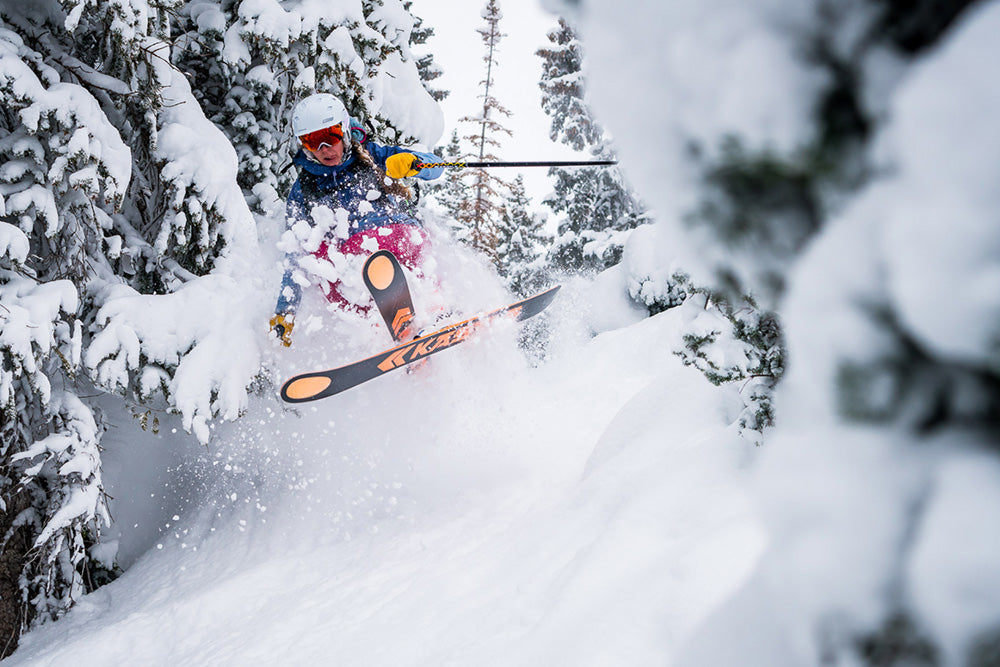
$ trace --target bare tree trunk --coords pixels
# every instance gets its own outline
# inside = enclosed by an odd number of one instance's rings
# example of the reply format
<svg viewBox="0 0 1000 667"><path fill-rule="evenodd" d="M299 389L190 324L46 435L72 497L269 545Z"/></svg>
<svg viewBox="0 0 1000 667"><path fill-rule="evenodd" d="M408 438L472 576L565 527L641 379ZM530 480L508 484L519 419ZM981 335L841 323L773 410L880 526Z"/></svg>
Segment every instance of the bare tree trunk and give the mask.
<svg viewBox="0 0 1000 667"><path fill-rule="evenodd" d="M32 541L29 527L23 526L11 530L14 521L30 504L29 492L21 489L5 499L7 512L0 514L0 536L6 536L6 540L0 545L0 660L10 655L17 648L21 630L29 619L25 618L30 609L23 601L19 582Z"/></svg>

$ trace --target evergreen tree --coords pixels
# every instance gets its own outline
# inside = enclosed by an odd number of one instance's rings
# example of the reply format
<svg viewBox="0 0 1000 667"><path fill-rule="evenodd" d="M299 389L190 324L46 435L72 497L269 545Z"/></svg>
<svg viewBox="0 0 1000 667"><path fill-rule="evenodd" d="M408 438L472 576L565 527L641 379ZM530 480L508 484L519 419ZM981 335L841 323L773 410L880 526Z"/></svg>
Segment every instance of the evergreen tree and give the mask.
<svg viewBox="0 0 1000 667"><path fill-rule="evenodd" d="M194 221L194 193L168 174L170 162L152 163L147 152L129 150L128 143L144 145L158 132L159 79L144 39L163 33L165 4L149 8L144 25L128 6L100 6L84 13L85 3L69 2L64 15L56 5L7 7L0 22L0 192L0 390L0 563L0 657L13 650L22 629L61 614L96 580L95 567L110 570L114 563L92 560L88 552L109 520L101 477L99 444L104 427L92 399L81 359L89 341L88 328L105 295L100 291L127 271L130 279L160 290L175 275L211 266L217 238L211 204L203 202ZM158 212L158 218L141 220L137 198L144 186L172 199L174 207ZM203 233L188 236L194 222ZM159 256L159 267L144 260Z"/></svg>
<svg viewBox="0 0 1000 667"><path fill-rule="evenodd" d="M458 176L472 195L461 202L455 219L467 228L461 237L472 247L488 256L494 263L498 263L497 247L499 243L498 230L503 201L509 194L509 184L488 170L480 168L464 169ZM490 151L499 146L498 134L510 136L511 132L498 121L496 115L510 117L510 113L492 94L494 71L498 65L497 55L499 43L506 34L500 32L499 25L502 15L498 0L487 0L482 13L486 26L478 29L487 51L483 58L486 68L485 78L480 82L484 92L479 97L484 101L480 115L463 117L459 121L473 126L474 132L462 138L473 147L474 153L463 156L464 160L493 161L500 159Z"/></svg>
<svg viewBox="0 0 1000 667"><path fill-rule="evenodd" d="M819 2L808 6L795 30L760 11L758 30L802 58L788 71L815 84L789 92L803 111L794 141L776 143L763 122L702 136L687 118L677 130L690 132L681 160L702 183L684 221L700 258L712 267L710 293L701 292L684 307L723 305L724 316L744 324L729 340L751 343L744 356L757 363L729 363L709 321L688 338L693 363L720 381L762 371L775 380L783 365L778 324L785 313L796 326L789 376L776 412L783 432L768 455L763 493L771 528L771 543L746 583L698 633L679 665L719 664L747 652L753 662L878 665L996 665L1000 626L995 603L955 621L954 610L967 608L969 582L989 582L997 570L977 557L994 547L988 514L974 498L997 496L996 475L979 476L971 471L996 470L1000 407L995 298L965 307L977 273L997 263L979 252L985 239L996 241L990 182L977 177L997 160L997 142L984 147L985 112L965 114L969 106L996 99L995 77L978 67L995 31L996 15L965 1L951 3L868 0L856 3ZM776 611L797 626L791 642L762 608ZM646 71L668 72L687 64L667 55ZM964 305L949 312L945 329L935 299ZM965 523L963 549L954 549L954 525ZM691 93L700 105L720 98L703 89ZM955 201L980 201L962 210L956 225ZM893 82L883 80L885 62L893 62ZM671 127L679 115L653 116ZM752 106L758 90L739 91ZM892 169L873 168L888 156ZM951 344L963 339L961 354Z"/></svg>
<svg viewBox="0 0 1000 667"><path fill-rule="evenodd" d="M775 314L760 309L749 295L735 306L728 300L713 296L708 290L691 287L685 276L672 284L683 286L685 293L677 304L696 312L682 333L684 348L676 352L685 364L698 368L713 385L738 384L744 407L736 420L736 426L742 435L757 444L763 444L764 430L774 425L773 391L784 372L785 347L782 332Z"/></svg>
<svg viewBox="0 0 1000 667"><path fill-rule="evenodd" d="M408 48L412 33L402 33L392 21L393 14L384 6L384 0L363 0L361 15L349 16L341 22L318 15L305 20L296 7L271 8L284 16L280 29L239 3L194 3L185 5L174 30L178 51L174 59L184 71L193 73L193 88L208 117L228 135L238 151L241 187L255 195L250 201L260 212L291 187L295 173L279 169L298 147L290 138L290 110L298 100L316 91L335 93L371 133L390 143L412 143L417 139L398 127L378 110L382 93L381 77L392 75L383 71L388 60L413 60Z"/></svg>
<svg viewBox="0 0 1000 667"><path fill-rule="evenodd" d="M171 0L41 0L0 9L0 446L0 657L14 650L22 630L63 613L84 592L107 580L115 568L113 550L98 544L109 517L102 483L100 443L113 405L124 415L130 407L155 430L159 410L179 413L184 427L204 443L210 441L212 419L235 419L246 409L249 387L260 380L258 333L230 311L241 299L256 239L251 204L262 212L274 206L291 175L280 175L282 148L288 146L288 110L300 96L322 88L342 95L355 114L391 141L411 136L381 111L384 68L415 67L409 53L409 23L398 0L367 0L333 18L300 15L294 7ZM121 399L95 408L101 391L117 393ZM240 359L220 352L240 348Z"/></svg>
<svg viewBox="0 0 1000 667"><path fill-rule="evenodd" d="M451 230L457 239L463 242L468 242L467 234L468 228L459 222L459 215L464 201L468 199L470 195L468 188L462 178L461 170L453 169L446 170L442 178L423 184L424 190L429 193L441 208ZM448 162L459 162L464 158L457 130L453 130L450 140L446 146L436 149L435 153Z"/></svg>
<svg viewBox="0 0 1000 667"><path fill-rule="evenodd" d="M857 7L825 2L818 3L815 11L825 26L802 36L802 57L827 80L811 105L815 132L809 144L782 153L769 148L752 149L738 136L728 136L709 152L702 146L692 146L691 156L701 167L705 196L686 222L719 242L705 249L716 264L716 289L736 299L752 292L762 308L772 309L784 293L788 270L844 197L864 186L873 175L864 150L873 137L881 112L867 107L864 56L885 48L909 58L935 44L972 0L948 3L918 2L919 9L910 3L893 0L871 0L870 34L851 50L837 41L857 20Z"/></svg>
<svg viewBox="0 0 1000 667"><path fill-rule="evenodd" d="M651 315L681 305L690 294L702 294L700 307L706 312L690 321L693 329L683 334L684 347L676 353L688 364L699 368L713 384L740 383L745 405L739 428L750 438L759 443L764 429L771 425L771 397L783 370L782 338L775 313L761 310L750 292L721 290L693 284L681 268L663 275L659 267L650 267L649 274L629 276L629 296L647 309ZM647 211L618 168L552 168L548 173L556 179L552 195L543 202L562 217L555 239L548 252L548 262L558 270L568 272L599 272L619 263L633 229L650 221ZM565 18L547 34L551 45L536 52L542 59L543 110L551 117L550 137L601 160L616 160L611 142L601 124L596 121L585 100L585 79L582 74L584 54L580 39ZM727 358L726 367L719 367L717 359Z"/></svg>
<svg viewBox="0 0 1000 667"><path fill-rule="evenodd" d="M415 61L420 78L429 94L438 102L442 101L449 96L450 91L442 90L432 87L432 82L439 78L443 73L440 67L434 60L433 53L417 57ZM414 16L414 23L410 38L410 46L424 46L434 34L434 29L424 26L422 17ZM408 0L402 4L407 11L411 11L412 0Z"/></svg>
<svg viewBox="0 0 1000 667"><path fill-rule="evenodd" d="M544 260L546 249L551 242L551 237L544 229L546 221L544 217L530 210L530 200L525 189L523 176L519 175L511 187L511 197L503 206L500 220L498 254L500 260L500 275L506 278L508 286L516 294L525 296L539 289L546 280L548 271Z"/></svg>
<svg viewBox="0 0 1000 667"><path fill-rule="evenodd" d="M555 180L553 194L543 202L562 217L555 242L549 252L550 263L562 271L600 271L620 262L626 232L649 220L644 208L625 181L619 168L553 168L548 172ZM550 137L601 160L616 160L605 130L595 120L584 99L585 80L582 75L582 47L570 24L560 18L557 27L547 33L551 46L535 52L544 61L541 82L543 111L551 117Z"/></svg>

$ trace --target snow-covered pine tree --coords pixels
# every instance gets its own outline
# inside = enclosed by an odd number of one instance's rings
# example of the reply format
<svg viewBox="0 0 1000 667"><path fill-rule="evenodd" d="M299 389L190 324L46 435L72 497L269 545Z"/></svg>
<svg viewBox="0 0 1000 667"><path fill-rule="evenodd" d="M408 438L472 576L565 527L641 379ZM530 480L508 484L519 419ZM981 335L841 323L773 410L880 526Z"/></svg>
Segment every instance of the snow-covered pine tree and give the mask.
<svg viewBox="0 0 1000 667"><path fill-rule="evenodd" d="M425 88L434 100L439 102L449 97L450 91L435 88L432 83L442 75L442 69L434 60L433 52L416 57L416 66ZM414 15L414 23L409 42L411 46L425 46L435 32L433 28L425 26L421 17ZM404 8L411 13L412 0L406 0L403 4Z"/></svg>
<svg viewBox="0 0 1000 667"><path fill-rule="evenodd" d="M100 441L104 425L88 396L94 394L80 361L90 338L86 329L124 263L150 284L163 285L143 267L142 255L155 256L151 241L162 236L159 229L146 227L147 239L120 213L131 198L130 179L138 177L129 149L112 117L138 135L152 131L158 100L152 73L143 66L151 54L143 41L162 27L160 8L151 8L142 24L126 5L94 8L83 17L84 4L70 2L64 15L56 2L6 7L0 22L0 319L0 538L0 658L16 648L19 634L32 624L57 617L99 578L94 568L109 570L114 563L91 552L109 520L101 477ZM164 238L161 254L176 253L195 263L208 257ZM155 178L162 193L172 187L152 166L142 174ZM164 227L173 228L177 218L163 218Z"/></svg>
<svg viewBox="0 0 1000 667"><path fill-rule="evenodd" d="M14 650L22 629L63 613L84 589L99 583L114 564L114 551L97 544L107 511L101 479L100 440L107 422L126 417L129 404L145 414L163 409L180 414L185 428L207 443L213 418L236 419L247 406L249 386L259 378L263 323L250 323L238 311L254 288L256 239L249 201L265 211L277 201L280 187L276 150L286 138L287 111L295 97L323 86L346 97L356 114L390 139L430 132L427 127L408 128L382 115L382 98L389 87L403 85L407 95L422 90L407 48L413 21L398 0L328 3L323 12L303 14L277 4L182 3L178 0L43 0L5 6L0 14L0 365L0 631L4 653ZM93 407L101 389L125 396L118 406L104 399L102 414Z"/></svg>
<svg viewBox="0 0 1000 667"><path fill-rule="evenodd" d="M724 294L692 283L681 266L669 270L632 260L627 285L630 297L653 314L681 305L689 294L701 293L702 298L690 304L689 330L682 335L685 347L677 352L687 364L699 368L713 384L738 383L745 408L736 419L740 432L759 443L764 429L773 423L771 397L783 370L782 338L774 313L760 312L753 297L739 292ZM553 194L543 202L563 218L548 254L549 263L557 270L598 272L619 263L632 230L650 221L646 209L617 168L552 168L549 173L555 178ZM536 52L543 60L543 109L552 119L550 137L604 161L616 159L609 139L586 103L582 44L570 24L562 18L548 34L551 45ZM645 234L631 238L636 245L645 242Z"/></svg>
<svg viewBox="0 0 1000 667"><path fill-rule="evenodd" d="M789 268L847 195L865 185L873 175L865 153L880 118L881 110L868 107L864 62L861 53L873 53L887 47L908 58L932 45L971 1L949 3L920 2L920 11L912 11L909 2L871 0L872 13L866 38L857 37L856 53L837 41L856 22L859 3L840 6L833 2L818 2L814 11L827 25L801 37L804 61L825 75L827 82L816 95L812 111L815 130L810 143L782 153L769 147L750 148L740 136L727 136L716 149L706 153L704 147L692 146L691 158L701 165L705 192L698 209L691 214L686 223L718 240L715 249L717 287L738 298L745 293L754 293L763 308L771 310L784 292Z"/></svg>
<svg viewBox="0 0 1000 667"><path fill-rule="evenodd" d="M870 508L836 501L820 509L824 525L810 525L808 538L789 528L780 532L770 565L795 569L802 561L802 543L831 554L858 556L858 544L888 562L875 568L867 586L881 593L853 598L827 594L808 602L808 626L817 638L814 659L839 664L996 664L1000 642L1000 616L994 611L957 620L950 612L944 627L926 614L930 606L916 591L933 589L946 609L967 607L967 560L955 552L927 567L926 556L937 547L952 550L953 533L942 527L969 520L968 507L955 499L970 493L949 484L949 471L963 467L965 447L995 450L1000 433L999 378L996 365L968 362L972 357L987 358L985 349L961 360L927 342L929 328L901 315L908 307L885 283L899 278L897 250L874 240L888 238L892 221L861 216L848 223L856 229L857 246L811 250L814 260L836 266L847 259L841 253L864 250L864 261L852 256L847 270L806 282L818 287L840 282L841 294L825 296L823 306L832 328L845 321L853 322L852 345L843 345L840 331L797 342L803 360L817 358L809 368L831 369L831 386L816 393L831 402L818 418L844 420L843 433L859 433L863 447L844 453L842 477L832 483L873 485L881 490L878 525L865 520ZM898 72L932 68L922 57L936 50L969 2L937 3L872 2L843 6L823 4L806 52L809 65L825 73L828 83L814 99L814 142L796 151L777 154L730 139L705 171L706 197L693 222L714 237L719 284L729 290L755 288L770 306L782 303L791 270L828 224L863 189L870 193L886 175L871 169L873 142L881 126L899 121L886 112L886 98L897 86L886 84L875 98L868 83L878 72L877 62L893 59ZM902 169L932 176L908 185L922 191L896 192L883 213L907 208L945 189L948 204L986 191L973 186L955 184L932 163L940 159L915 140ZM949 126L959 116L940 106L940 80L923 108L898 106L896 113L939 120L926 128L964 142L968 153L982 151L981 137L963 137ZM948 249L906 247L936 267L969 238L949 232ZM801 453L804 471L828 465L831 443ZM907 235L924 233L927 223L913 219L895 223ZM805 571L836 580L843 573L812 564ZM890 470L920 478L914 486L900 486ZM952 210L939 211L933 226L950 227ZM943 446L935 455L939 463L925 468L926 447ZM774 502L798 503L807 499L793 492ZM872 453L893 451L872 468ZM983 549L974 533L965 549ZM836 532L839 525L852 525L850 535ZM959 300L969 285L962 283L954 293ZM813 436L805 429L800 440L808 443ZM996 156L996 141L986 151ZM933 281L950 279L945 271ZM973 74L969 86L981 86Z"/></svg>
<svg viewBox="0 0 1000 667"><path fill-rule="evenodd" d="M499 159L491 150L500 146L498 135L512 135L502 124L496 116L510 117L511 113L492 94L494 72L498 65L497 55L499 44L505 34L500 31L499 23L503 16L498 0L487 0L481 13L486 25L476 30L481 35L486 51L483 60L485 67L485 78L480 82L483 87L483 94L478 97L484 101L479 115L461 117L460 122L473 126L471 133L463 138L473 148L473 152L463 156L463 160L486 161L495 161ZM458 176L471 195L461 202L455 219L467 229L460 236L465 242L497 263L498 230L503 202L509 194L509 184L489 170L481 168L464 169Z"/></svg>
<svg viewBox="0 0 1000 667"><path fill-rule="evenodd" d="M410 143L416 140L379 111L387 83L395 76L398 63L412 61L413 26L420 23L406 11L410 25L397 25L402 9L398 0L366 0L352 9L347 5L337 6L335 11L304 14L299 6L249 6L238 3L192 3L184 6L174 31L177 51L174 61L193 76L193 89L210 119L226 133L238 151L241 188L255 194L251 201L259 212L267 211L290 187L295 173L279 169L298 147L290 140L289 121L291 109L299 99L316 91L330 92L341 98L354 117L362 120L371 134L389 143ZM417 40L427 39L428 31L417 32ZM428 63L428 74L435 72Z"/></svg>
<svg viewBox="0 0 1000 667"><path fill-rule="evenodd" d="M269 152L276 145L289 146L288 111L298 98L319 89L341 95L356 117L384 141L408 141L431 130L423 120L438 110L430 96L412 95L420 80L409 53L408 39L414 20L398 0L341 1L321 12L277 4L196 3L177 15L177 50L170 54L177 66L189 68L202 102L195 101L185 79L159 59L179 95L164 112L186 129L187 138L169 145L184 151L185 163L171 172L210 180L200 187L207 201L227 210L225 229L246 244L255 243L248 201L260 211L279 216L282 209L279 193L292 174L279 175L278 162ZM218 273L187 288L183 298L163 299L157 310L172 314L161 321L138 317L141 301L132 308L104 311L99 321L112 329L120 323L143 339L162 329L182 329L176 341L189 353L180 359L159 347L150 348L152 363L134 363L122 344L105 335L86 358L104 387L133 387L141 398L162 389L170 407L178 406L186 427L204 441L210 437L209 421L215 417L236 418L245 407L247 386L256 372L257 340L233 310L239 299L229 293L246 289L238 279L257 272L259 267L240 265L248 253L241 251ZM412 96L410 103L418 106L401 121L385 116L384 96L397 87ZM246 353L238 359L211 349L214 344L227 350L242 346ZM268 221L264 232L277 232L282 222ZM199 109L203 103L216 122L208 123ZM207 163L198 151L210 151L215 159ZM174 313L192 299L198 305ZM177 387L179 375L188 383Z"/></svg>
<svg viewBox="0 0 1000 667"><path fill-rule="evenodd" d="M498 252L500 275L504 277L513 293L524 296L537 291L546 281L549 273L544 253L552 240L546 229L546 217L530 209L530 200L525 188L523 175L518 175L511 187L511 197L504 203L500 219Z"/></svg>
<svg viewBox="0 0 1000 667"><path fill-rule="evenodd" d="M743 405L734 422L739 433L756 444L763 444L764 430L774 425L773 393L783 374L786 354L781 329L775 315L761 310L749 295L734 305L731 300L712 295L708 290L693 287L685 276L675 277L668 284L682 286L685 291L683 302L687 322L682 332L683 349L675 352L685 364L698 368L713 385L737 385Z"/></svg>
<svg viewBox="0 0 1000 667"><path fill-rule="evenodd" d="M751 295L744 295L737 300L695 283L682 263L690 259L673 257L667 260L651 250L664 242L657 238L657 226L646 225L632 232L623 249L625 288L630 298L653 315L672 308L681 307L681 347L675 351L685 364L697 368L715 385L729 385L738 391L742 404L738 414L730 415L739 433L756 444L762 444L765 429L774 424L773 392L783 374L785 353L783 336L776 315L759 308Z"/></svg>
<svg viewBox="0 0 1000 667"><path fill-rule="evenodd" d="M619 263L627 232L648 220L645 208L625 181L620 170L613 167L575 168L550 168L549 173L555 180L553 194L543 202L561 217L555 242L549 251L549 262L559 270L570 272L602 270ZM547 36L552 45L535 51L544 63L539 85L543 92L542 108L551 118L550 137L599 160L615 160L616 156L604 129L594 118L585 100L585 82L582 72L583 51L580 41L568 22L561 18Z"/></svg>
<svg viewBox="0 0 1000 667"><path fill-rule="evenodd" d="M762 313L779 313L789 336L789 366L776 408L778 427L756 472L768 543L750 576L677 653L676 664L998 665L1000 625L995 509L1000 492L1000 376L998 360L1000 305L992 276L997 275L996 174L1000 152L994 112L1000 92L993 70L1000 13L997 3L865 0L856 2L688 3L680 12L660 2L620 25L616 38L630 37L633 22L648 25L641 38L684 47L648 50L646 59L637 58L629 82L662 78L663 89L686 92L682 108L656 107L663 94L640 95L620 112L647 128L668 128L649 138L631 136L629 148L637 153L651 144L670 156L664 167L637 177L659 211L667 211L662 239L676 239L688 213L685 239L714 272L704 280L732 301L752 292ZM590 1L585 17L592 31L618 11ZM702 57L712 61L706 70L733 74L723 83L687 66ZM599 87L621 91L609 69Z"/></svg>
<svg viewBox="0 0 1000 667"><path fill-rule="evenodd" d="M771 396L782 371L781 336L774 313L759 312L753 296L739 292L721 292L692 284L682 269L665 273L658 267L649 267L645 274L629 276L628 294L652 314L680 305L688 294L701 293L705 299L690 306L701 311L689 321L696 328L683 334L685 347L677 352L687 364L700 368L712 384L739 383L745 407L737 420L743 433L760 443L763 429L772 424ZM650 221L645 208L618 168L552 168L549 173L555 178L553 193L544 203L563 217L555 242L549 250L549 262L560 271L600 271L618 263L631 230ZM601 161L617 159L601 123L596 122L585 100L585 79L582 72L584 53L578 37L566 19L559 19L558 25L547 34L552 46L536 51L543 60L543 110L553 118L549 135L579 151L586 151ZM717 359L726 358L725 370L717 366ZM642 263L632 262L633 270Z"/></svg>
<svg viewBox="0 0 1000 667"><path fill-rule="evenodd" d="M422 184L423 191L429 194L440 208L447 225L456 239L464 243L468 243L468 228L460 222L458 216L464 201L470 197L467 184L462 180L461 169L450 169L445 171L442 177ZM435 153L448 162L461 162L464 157L457 129L453 130L449 142L445 145L436 149Z"/></svg>
<svg viewBox="0 0 1000 667"><path fill-rule="evenodd" d="M827 75L829 83L815 103L816 132L812 144L785 155L768 149L749 150L737 136L726 136L712 162L706 162L703 174L704 193L698 207L687 217L687 225L715 236L717 244L710 252L716 263L714 285L695 289L712 294L720 320L709 340L696 330L684 334L685 349L679 353L687 363L702 369L713 383L719 380L711 359L732 356L732 350L743 348L748 353L736 366L753 367L770 358L777 362L764 364L775 372L751 373L753 391L743 393L747 413L770 415L771 395L783 372L782 336L776 307L785 289L787 271L813 236L820 230L839 200L865 183L871 177L862 152L877 120L862 108L859 65L852 56L838 51L830 39L850 21L851 9L821 3L817 10L829 22L830 31L818 31L807 38L806 58ZM898 10L887 7L882 20L909 35L903 41L914 38ZM745 421L741 416L741 422L769 425L770 419ZM726 374L738 379L744 373Z"/></svg>

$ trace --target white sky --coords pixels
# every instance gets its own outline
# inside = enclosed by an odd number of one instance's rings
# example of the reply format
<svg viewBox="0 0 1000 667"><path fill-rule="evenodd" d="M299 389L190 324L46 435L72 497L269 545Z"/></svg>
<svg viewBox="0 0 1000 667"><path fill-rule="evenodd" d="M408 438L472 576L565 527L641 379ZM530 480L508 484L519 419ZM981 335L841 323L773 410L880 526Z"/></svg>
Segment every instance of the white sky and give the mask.
<svg viewBox="0 0 1000 667"><path fill-rule="evenodd" d="M500 0L503 16L500 24L501 31L507 35L500 43L496 57L499 67L494 72L494 95L513 115L500 121L514 134L496 154L502 159L511 161L572 159L582 157L565 146L551 142L548 138L550 120L541 109L541 92L538 86L541 70L541 59L534 54L538 47L550 45L545 33L556 24L556 17L541 8L537 0ZM458 127L458 119L465 115L474 115L480 110L482 89L480 82L485 76L485 47L477 30L486 24L481 15L486 0L413 0L412 12L424 20L424 25L434 28L435 33L425 46L417 47L418 52L431 52L444 74L433 83L437 88L452 91L441 104L445 115L445 128L442 143L448 142L453 129L458 129L461 137L471 126ZM541 208L541 198L551 190L551 180L546 176L547 168L524 169L526 187L534 208ZM513 169L503 169L500 176L513 180L518 172Z"/></svg>

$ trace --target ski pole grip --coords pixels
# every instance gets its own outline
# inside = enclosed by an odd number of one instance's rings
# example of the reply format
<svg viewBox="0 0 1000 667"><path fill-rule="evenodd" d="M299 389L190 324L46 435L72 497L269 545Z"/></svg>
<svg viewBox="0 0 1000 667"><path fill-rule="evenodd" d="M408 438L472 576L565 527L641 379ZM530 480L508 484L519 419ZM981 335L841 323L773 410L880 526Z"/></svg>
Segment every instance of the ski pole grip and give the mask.
<svg viewBox="0 0 1000 667"><path fill-rule="evenodd" d="M467 166L467 163L457 162L448 162L426 163L415 162L412 166L416 169L433 168L444 167L461 168Z"/></svg>

